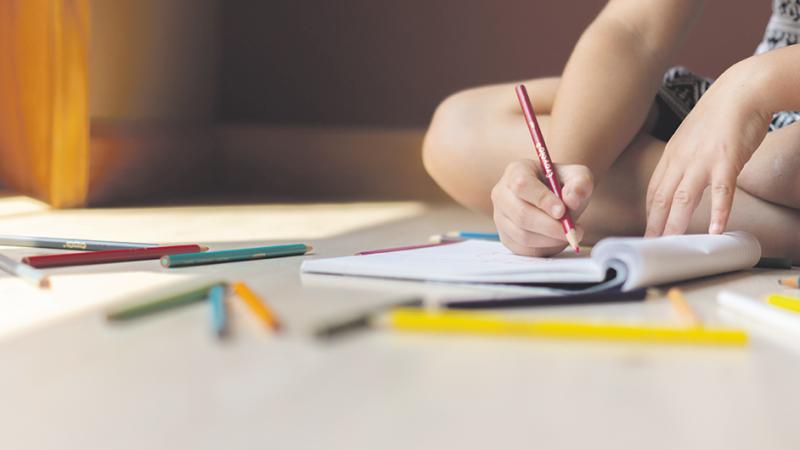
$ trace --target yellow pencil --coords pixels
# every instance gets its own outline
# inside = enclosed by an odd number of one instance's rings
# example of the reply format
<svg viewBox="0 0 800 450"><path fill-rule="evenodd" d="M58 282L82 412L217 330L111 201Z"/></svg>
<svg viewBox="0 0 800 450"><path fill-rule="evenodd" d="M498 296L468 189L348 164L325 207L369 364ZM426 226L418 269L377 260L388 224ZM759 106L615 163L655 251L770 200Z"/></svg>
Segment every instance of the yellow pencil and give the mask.
<svg viewBox="0 0 800 450"><path fill-rule="evenodd" d="M697 327L701 326L701 322L691 307L687 302L681 288L674 287L668 290L666 295L681 318L682 321L689 325Z"/></svg>
<svg viewBox="0 0 800 450"><path fill-rule="evenodd" d="M800 299L786 296L781 294L772 294L768 296L767 300L770 304L798 312L800 312Z"/></svg>
<svg viewBox="0 0 800 450"><path fill-rule="evenodd" d="M400 308L390 312L387 318L389 326L397 329L439 332L487 334L582 339L621 340L685 344L741 346L746 344L747 336L743 330L730 328L714 328L696 327L692 328L649 325L605 324L585 322L538 321L505 319L481 313L448 311L434 312L426 312L422 309Z"/></svg>
<svg viewBox="0 0 800 450"><path fill-rule="evenodd" d="M263 301L257 297L243 282L237 282L234 286L234 290L250 308L254 313L260 319L268 326L277 331L281 328L281 326L275 314L271 312Z"/></svg>

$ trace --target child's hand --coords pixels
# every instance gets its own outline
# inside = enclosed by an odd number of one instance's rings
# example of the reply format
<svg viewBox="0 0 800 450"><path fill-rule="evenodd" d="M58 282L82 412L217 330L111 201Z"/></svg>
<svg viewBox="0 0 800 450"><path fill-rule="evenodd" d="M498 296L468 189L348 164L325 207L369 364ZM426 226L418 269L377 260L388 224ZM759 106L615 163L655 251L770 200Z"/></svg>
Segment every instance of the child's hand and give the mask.
<svg viewBox="0 0 800 450"><path fill-rule="evenodd" d="M585 165L554 165L559 180L563 183L562 194L564 203L540 179L541 170L538 163L528 158L510 164L506 169L501 179L493 189L494 220L503 244L516 254L535 256L547 256L560 252L568 245L563 227L559 220L565 213L565 205L571 212L573 220L576 220L586 207L594 186L593 175ZM579 241L583 236L583 227L576 225Z"/></svg>
<svg viewBox="0 0 800 450"><path fill-rule="evenodd" d="M754 75L741 67L734 66L723 74L702 97L667 144L651 179L647 193L647 226L645 236L681 234L685 232L706 187L710 186L712 208L709 229L709 234L721 234L725 229L732 205L738 175L766 135L773 114L760 110L757 91L749 85Z"/></svg>

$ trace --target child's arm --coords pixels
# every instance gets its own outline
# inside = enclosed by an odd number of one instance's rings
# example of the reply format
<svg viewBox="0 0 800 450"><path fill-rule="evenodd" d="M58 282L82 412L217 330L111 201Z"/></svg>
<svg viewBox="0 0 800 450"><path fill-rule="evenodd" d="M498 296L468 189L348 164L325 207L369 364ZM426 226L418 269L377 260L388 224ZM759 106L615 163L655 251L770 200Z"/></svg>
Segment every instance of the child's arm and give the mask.
<svg viewBox="0 0 800 450"><path fill-rule="evenodd" d="M728 69L707 91L681 125L667 145L649 185L647 199L647 236L684 233L705 188L711 185L712 203L709 233L723 233L731 210L738 175L764 139L774 112L800 109L800 46L791 46L747 58Z"/></svg>
<svg viewBox="0 0 800 450"><path fill-rule="evenodd" d="M665 71L670 67L675 56L701 10L705 0L673 0L667 1L611 0L579 40L565 68L552 110L549 146L556 162L588 165L597 180L601 179L609 167L642 127Z"/></svg>
<svg viewBox="0 0 800 450"><path fill-rule="evenodd" d="M567 245L557 220L564 214L564 204L578 216L586 206L594 186L642 127L662 77L702 8L704 0L612 0L583 34L576 46L563 73L552 108L548 144L554 162L574 165L560 172L565 203L558 200L538 178L539 168L534 161L521 161L510 165L492 192L495 221L504 244L517 253L538 255L557 252ZM577 169L582 165L589 170Z"/></svg>

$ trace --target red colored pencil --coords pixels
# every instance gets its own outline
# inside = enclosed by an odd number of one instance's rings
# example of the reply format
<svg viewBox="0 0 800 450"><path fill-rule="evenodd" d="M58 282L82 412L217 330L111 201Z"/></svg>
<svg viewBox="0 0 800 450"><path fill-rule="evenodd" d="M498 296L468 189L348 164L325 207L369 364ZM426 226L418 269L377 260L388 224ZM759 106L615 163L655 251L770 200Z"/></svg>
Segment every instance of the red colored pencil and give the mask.
<svg viewBox="0 0 800 450"><path fill-rule="evenodd" d="M355 255L366 255L380 253L392 252L416 249L437 246L451 244L456 243L461 241L447 241L443 242L421 245L415 246L402 247L377 250L361 252L356 253Z"/></svg>
<svg viewBox="0 0 800 450"><path fill-rule="evenodd" d="M538 156L550 188L553 193L560 199L562 199L561 187L554 170L552 161L550 157L542 134L529 99L525 86L521 84L516 86L515 90L518 98L535 146L537 151ZM568 208L561 220L569 245L574 249L575 253L579 252L577 233Z"/></svg>
<svg viewBox="0 0 800 450"><path fill-rule="evenodd" d="M177 246L149 247L148 248L75 253L54 255L32 256L23 258L22 262L36 268L40 268L107 263L154 259L159 259L165 255L203 252L208 250L208 247L197 245L179 245Z"/></svg>

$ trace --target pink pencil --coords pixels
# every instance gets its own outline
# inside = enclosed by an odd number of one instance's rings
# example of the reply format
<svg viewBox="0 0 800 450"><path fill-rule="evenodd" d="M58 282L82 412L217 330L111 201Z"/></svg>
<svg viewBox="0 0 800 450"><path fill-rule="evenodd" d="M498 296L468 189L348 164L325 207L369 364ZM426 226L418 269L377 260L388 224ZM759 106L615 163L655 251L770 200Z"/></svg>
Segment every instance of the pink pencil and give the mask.
<svg viewBox="0 0 800 450"><path fill-rule="evenodd" d="M544 139L535 116L525 86L521 84L516 86L515 90L517 95L537 151L538 156L540 161L550 188L559 199L562 199L561 187L559 182L553 169L553 164L545 144ZM561 220L569 245L574 249L575 253L579 252L577 233L568 208Z"/></svg>
<svg viewBox="0 0 800 450"><path fill-rule="evenodd" d="M451 244L453 244L461 241L447 241L443 242L423 245L403 247L394 248L378 250L361 252L355 253L355 255L367 255L372 254L392 252L408 250L430 247Z"/></svg>

